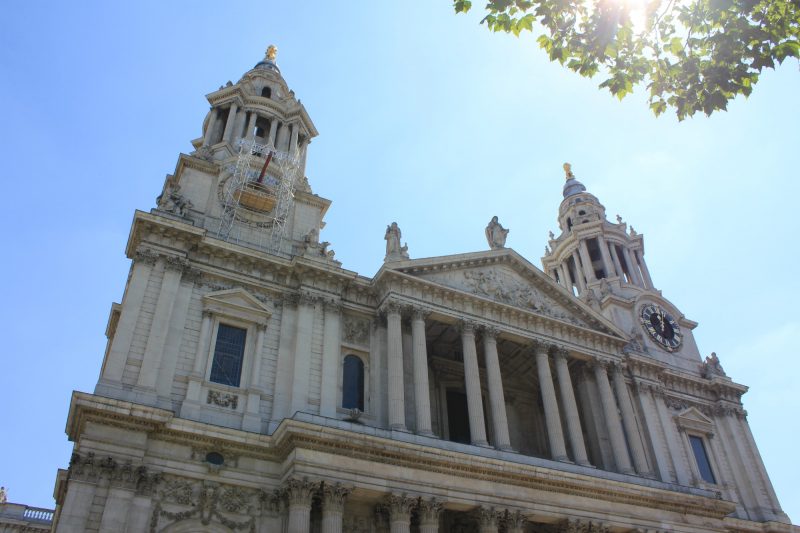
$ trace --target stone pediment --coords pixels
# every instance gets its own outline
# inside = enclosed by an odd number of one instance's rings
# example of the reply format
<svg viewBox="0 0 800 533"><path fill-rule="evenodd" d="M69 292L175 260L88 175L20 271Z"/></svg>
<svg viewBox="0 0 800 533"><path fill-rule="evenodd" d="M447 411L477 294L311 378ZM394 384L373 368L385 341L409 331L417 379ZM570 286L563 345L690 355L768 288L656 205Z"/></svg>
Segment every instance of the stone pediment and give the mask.
<svg viewBox="0 0 800 533"><path fill-rule="evenodd" d="M555 282L512 250L505 249L472 254L406 261L393 269L430 282L555 319L622 337L619 331L603 317L569 294Z"/></svg>
<svg viewBox="0 0 800 533"><path fill-rule="evenodd" d="M203 296L203 303L204 309L213 312L261 322L265 322L272 314L269 308L245 290L240 288L236 288L209 293Z"/></svg>

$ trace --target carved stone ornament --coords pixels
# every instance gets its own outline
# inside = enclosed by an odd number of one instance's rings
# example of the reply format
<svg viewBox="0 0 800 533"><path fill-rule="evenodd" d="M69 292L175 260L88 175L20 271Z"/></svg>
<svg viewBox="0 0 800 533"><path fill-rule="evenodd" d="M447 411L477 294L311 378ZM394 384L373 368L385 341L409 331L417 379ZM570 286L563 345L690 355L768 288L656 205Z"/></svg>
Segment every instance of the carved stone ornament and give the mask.
<svg viewBox="0 0 800 533"><path fill-rule="evenodd" d="M401 245L401 231L396 222L392 222L387 228L385 233L386 249L385 262L406 260L409 259L408 248L407 244L405 245Z"/></svg>
<svg viewBox="0 0 800 533"><path fill-rule="evenodd" d="M504 228L499 222L497 216L493 216L485 229L485 235L491 250L505 248L507 237L510 230Z"/></svg>
<svg viewBox="0 0 800 533"><path fill-rule="evenodd" d="M99 458L92 452L81 454L76 452L71 455L69 467L69 479L77 479L90 482L97 482L104 478L112 486L134 489L141 494L148 494L160 479L160 474L149 472L145 466L134 466L130 460L119 461L109 456Z"/></svg>
<svg viewBox="0 0 800 533"><path fill-rule="evenodd" d="M405 494L389 494L386 499L386 503L389 511L390 521L406 521L410 520L411 511L417 505L418 499L409 497Z"/></svg>
<svg viewBox="0 0 800 533"><path fill-rule="evenodd" d="M520 533L524 531L527 520L527 518L518 510L514 512L507 511L505 515L504 520L506 527L507 533Z"/></svg>
<svg viewBox="0 0 800 533"><path fill-rule="evenodd" d="M345 501L348 495L352 492L352 488L346 487L337 482L336 484L323 483L321 491L323 506L326 511L343 512Z"/></svg>
<svg viewBox="0 0 800 533"><path fill-rule="evenodd" d="M560 529L560 533L609 533L609 527L599 522L595 522L570 519L563 523Z"/></svg>
<svg viewBox="0 0 800 533"><path fill-rule="evenodd" d="M222 407L229 407L235 411L238 407L238 395L213 390L209 390L207 397L207 404L216 405Z"/></svg>
<svg viewBox="0 0 800 533"><path fill-rule="evenodd" d="M259 491L245 488L173 477L164 480L163 488L159 492L151 517L150 526L151 533L162 530L168 525L186 520L199 520L204 527L214 521L234 531L240 530L255 533L256 522L252 512L257 507L261 496ZM230 515L240 515L235 518ZM243 515L248 517L243 519Z"/></svg>
<svg viewBox="0 0 800 533"><path fill-rule="evenodd" d="M443 504L434 498L428 500L420 499L418 505L418 511L420 524L427 525L438 524L441 513L443 509Z"/></svg>
<svg viewBox="0 0 800 533"><path fill-rule="evenodd" d="M287 502L290 506L300 505L305 506L310 506L315 492L320 488L320 481L311 481L306 478L301 479L295 478L289 478L285 483L282 489L282 493Z"/></svg>
<svg viewBox="0 0 800 533"><path fill-rule="evenodd" d="M186 196L182 195L180 185L172 178L168 179L162 194L157 197L156 201L158 209L164 211L174 214L181 217L186 217L191 209L193 208L193 204Z"/></svg>
<svg viewBox="0 0 800 533"><path fill-rule="evenodd" d="M502 515L501 512L492 507L478 507L475 512L478 520L482 528L496 528Z"/></svg>
<svg viewBox="0 0 800 533"><path fill-rule="evenodd" d="M150 266L154 265L158 257L158 254L149 249L141 249L136 252L134 256L134 260Z"/></svg>
<svg viewBox="0 0 800 533"><path fill-rule="evenodd" d="M366 345L369 343L370 331L370 325L369 320L365 319L348 316L345 316L343 320L343 326L344 340L346 343L358 345Z"/></svg>
<svg viewBox="0 0 800 533"><path fill-rule="evenodd" d="M722 367L718 358L715 352L712 352L710 356L706 357L706 358L703 364L703 376L707 379L711 379L716 376L723 377L727 377L726 373Z"/></svg>

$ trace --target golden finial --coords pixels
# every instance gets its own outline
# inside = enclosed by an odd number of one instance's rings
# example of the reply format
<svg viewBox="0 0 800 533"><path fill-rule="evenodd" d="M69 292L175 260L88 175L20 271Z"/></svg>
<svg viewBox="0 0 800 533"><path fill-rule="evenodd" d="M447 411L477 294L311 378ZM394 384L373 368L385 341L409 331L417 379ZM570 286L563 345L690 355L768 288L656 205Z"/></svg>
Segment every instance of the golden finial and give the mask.
<svg viewBox="0 0 800 533"><path fill-rule="evenodd" d="M571 164L569 163L563 163L563 168L565 172L565 176L567 180L568 180L575 177L571 170Z"/></svg>
<svg viewBox="0 0 800 533"><path fill-rule="evenodd" d="M273 45L269 45L266 52L266 56L269 60L274 62L276 58L278 50L277 46Z"/></svg>

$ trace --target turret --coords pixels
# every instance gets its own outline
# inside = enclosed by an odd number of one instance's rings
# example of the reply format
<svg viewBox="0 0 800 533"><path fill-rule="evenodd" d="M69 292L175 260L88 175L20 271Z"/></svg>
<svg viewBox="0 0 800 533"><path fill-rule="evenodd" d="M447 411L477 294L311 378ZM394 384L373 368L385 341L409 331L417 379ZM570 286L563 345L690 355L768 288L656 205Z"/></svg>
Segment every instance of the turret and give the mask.
<svg viewBox="0 0 800 533"><path fill-rule="evenodd" d="M644 249L642 236L638 234L617 216L617 223L611 223L606 219L605 208L594 195L587 192L585 186L575 178L569 163L564 163L566 181L563 190L563 199L560 206L558 220L561 233L557 237L551 232L549 244L542 260L545 271L560 284L575 295L586 296L586 290L600 284L603 280L618 287L635 288L649 290L655 289L644 259Z"/></svg>

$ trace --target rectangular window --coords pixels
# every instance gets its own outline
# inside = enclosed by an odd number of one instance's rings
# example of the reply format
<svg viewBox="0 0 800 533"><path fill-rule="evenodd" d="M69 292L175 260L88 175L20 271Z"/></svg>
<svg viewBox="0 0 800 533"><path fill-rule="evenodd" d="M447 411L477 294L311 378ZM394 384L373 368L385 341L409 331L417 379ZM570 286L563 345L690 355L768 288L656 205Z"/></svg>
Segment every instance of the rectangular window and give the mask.
<svg viewBox="0 0 800 533"><path fill-rule="evenodd" d="M241 328L220 324L218 329L209 381L217 383L238 387L240 383L247 330Z"/></svg>
<svg viewBox="0 0 800 533"><path fill-rule="evenodd" d="M701 437L690 435L689 437L692 448L700 474L703 480L709 483L716 484L716 481L712 471L710 463L703 440Z"/></svg>

